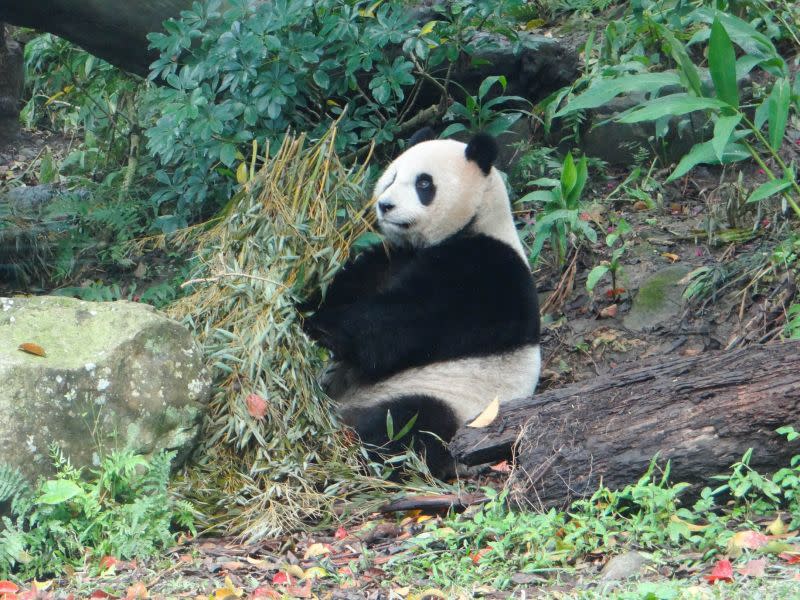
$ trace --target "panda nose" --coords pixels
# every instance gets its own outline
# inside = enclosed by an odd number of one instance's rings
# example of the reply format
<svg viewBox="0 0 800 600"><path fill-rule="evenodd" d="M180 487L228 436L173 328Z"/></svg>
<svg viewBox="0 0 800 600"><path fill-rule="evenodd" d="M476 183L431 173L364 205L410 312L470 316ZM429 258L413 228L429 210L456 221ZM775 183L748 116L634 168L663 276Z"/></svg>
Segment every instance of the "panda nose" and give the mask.
<svg viewBox="0 0 800 600"><path fill-rule="evenodd" d="M382 200L378 202L378 207L381 214L385 214L389 212L395 208L395 204L390 201L386 200Z"/></svg>

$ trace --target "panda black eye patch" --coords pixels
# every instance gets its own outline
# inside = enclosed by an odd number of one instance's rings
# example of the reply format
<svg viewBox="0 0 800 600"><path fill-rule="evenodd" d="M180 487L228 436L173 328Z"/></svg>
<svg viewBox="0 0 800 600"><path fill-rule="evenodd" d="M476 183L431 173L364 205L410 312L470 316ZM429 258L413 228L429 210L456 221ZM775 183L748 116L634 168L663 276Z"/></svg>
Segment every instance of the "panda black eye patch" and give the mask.
<svg viewBox="0 0 800 600"><path fill-rule="evenodd" d="M421 204L428 206L433 200L436 193L436 188L433 182L432 176L426 173L422 173L417 176L415 186Z"/></svg>

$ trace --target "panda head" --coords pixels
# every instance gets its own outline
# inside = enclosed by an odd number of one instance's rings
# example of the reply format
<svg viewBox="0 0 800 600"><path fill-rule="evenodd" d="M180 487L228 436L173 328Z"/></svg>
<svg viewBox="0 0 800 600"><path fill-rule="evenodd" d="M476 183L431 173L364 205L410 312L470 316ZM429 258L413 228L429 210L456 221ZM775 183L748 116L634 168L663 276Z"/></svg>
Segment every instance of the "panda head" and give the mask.
<svg viewBox="0 0 800 600"><path fill-rule="evenodd" d="M433 132L426 128L413 136L410 141L410 147L390 164L377 182L375 189L375 207L378 223L388 242L391 246L419 248L435 245L460 232L483 233L506 242L524 255L512 219L509 200L504 182L493 165L498 153L496 142L488 134L477 134L467 143L446 139L433 139Z"/></svg>

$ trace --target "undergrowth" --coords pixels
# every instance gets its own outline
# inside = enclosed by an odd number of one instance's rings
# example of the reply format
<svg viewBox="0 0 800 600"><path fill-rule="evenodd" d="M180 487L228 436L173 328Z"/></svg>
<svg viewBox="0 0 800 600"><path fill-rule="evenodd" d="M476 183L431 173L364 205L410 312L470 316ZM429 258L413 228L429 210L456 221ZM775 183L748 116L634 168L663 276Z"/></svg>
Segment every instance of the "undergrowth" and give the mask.
<svg viewBox="0 0 800 600"><path fill-rule="evenodd" d="M3 516L0 531L0 580L12 574L21 580L61 574L65 569L108 556L123 559L152 557L175 543L176 531L194 532L194 509L187 501L175 499L168 489L170 465L175 453L161 452L148 460L128 451L116 451L103 459L99 467L88 472L74 468L57 445L49 449L56 473L53 479L41 481L33 488L7 469L0 470L0 482L17 482L4 500L10 508L9 516Z"/></svg>
<svg viewBox="0 0 800 600"><path fill-rule="evenodd" d="M681 560L681 555L692 554L696 562L722 555L745 559L752 554L736 531L760 531L764 517L775 518L767 533L778 534L779 542L763 548L762 553L797 552L783 540L792 538L783 534L800 527L800 455L792 457L790 465L767 477L750 468L751 450L732 466L729 474L712 478L713 486L703 488L692 504L684 506L682 499L690 486L685 483L670 483L668 462L662 473L654 460L639 481L615 491L602 486L590 497L573 502L567 510L522 511L511 508L509 491L483 490L491 500L483 507L433 523L411 540L413 554L401 556L390 563L407 583L423 581L444 589L474 589L477 585L494 589L507 589L514 586L514 576L534 574L547 579L555 572L569 572L587 556L619 553L633 548L668 560ZM791 442L800 436L791 426L778 429Z"/></svg>

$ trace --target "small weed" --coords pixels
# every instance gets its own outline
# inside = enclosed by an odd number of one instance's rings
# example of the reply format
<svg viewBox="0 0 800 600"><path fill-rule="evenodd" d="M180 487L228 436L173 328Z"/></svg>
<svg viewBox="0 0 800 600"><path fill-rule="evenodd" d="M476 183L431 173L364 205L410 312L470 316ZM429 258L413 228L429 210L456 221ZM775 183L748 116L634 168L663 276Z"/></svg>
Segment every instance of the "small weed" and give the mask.
<svg viewBox="0 0 800 600"><path fill-rule="evenodd" d="M541 205L541 210L532 229L533 243L530 253L530 259L533 264L537 262L545 241L549 239L558 267L563 266L566 259L568 246L575 235L588 239L593 243L598 239L596 233L583 214L582 195L588 176L587 160L584 156L576 163L569 152L563 161L560 179L540 178L528 184L549 189L530 192L519 200L518 204L537 203Z"/></svg>
<svg viewBox="0 0 800 600"><path fill-rule="evenodd" d="M613 231L606 236L606 245L612 250L611 259L608 261L603 261L592 269L587 276L586 287L589 292L592 292L597 284L606 274L610 275L612 281L611 294L613 299L617 300L621 292L618 286L618 280L622 270L622 266L620 260L630 245L630 241L623 239L625 235L629 234L632 230L631 226L623 219L619 219ZM614 246L621 241L622 243L615 248Z"/></svg>

